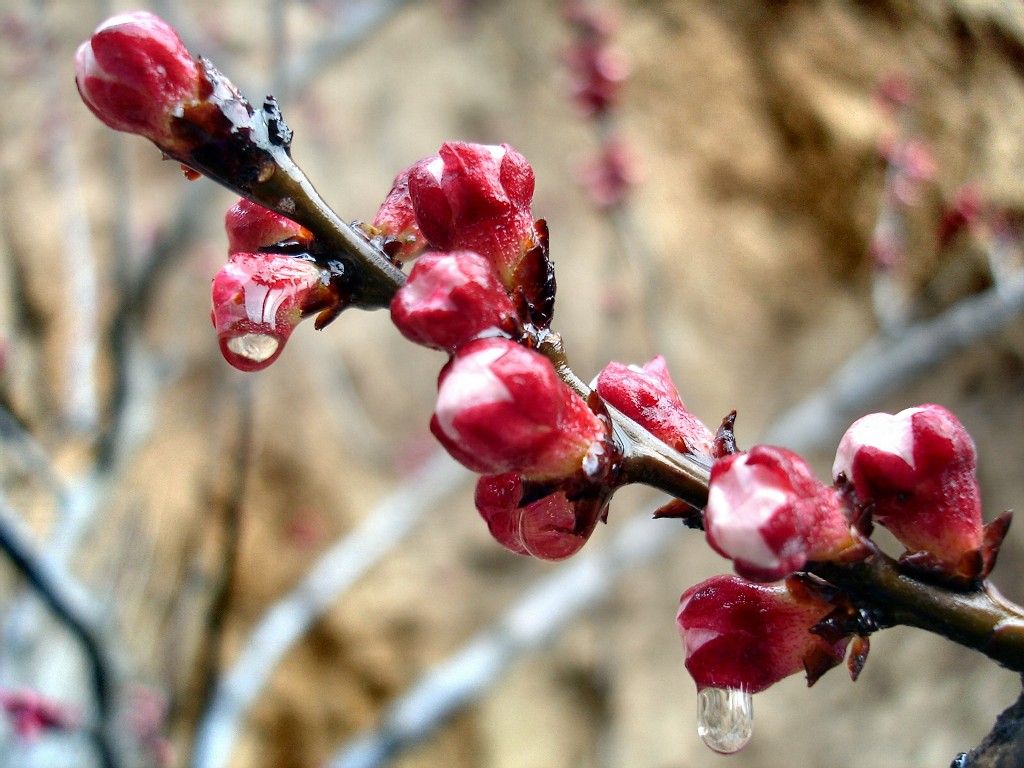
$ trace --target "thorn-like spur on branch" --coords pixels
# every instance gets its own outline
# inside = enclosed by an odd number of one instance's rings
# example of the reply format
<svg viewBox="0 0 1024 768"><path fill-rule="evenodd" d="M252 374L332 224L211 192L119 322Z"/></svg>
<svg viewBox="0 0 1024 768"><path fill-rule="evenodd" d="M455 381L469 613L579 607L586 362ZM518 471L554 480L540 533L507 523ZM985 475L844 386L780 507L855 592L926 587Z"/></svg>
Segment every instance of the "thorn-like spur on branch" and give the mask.
<svg viewBox="0 0 1024 768"><path fill-rule="evenodd" d="M294 220L311 230L328 251L330 260L339 260L350 271L351 304L366 309L386 307L405 278L400 269L353 227L342 221L327 205L289 154L292 134L272 96L257 110L208 60L192 57L172 27L157 16L142 11L113 17L99 26L91 39L81 45L76 56L76 82L84 102L100 120L116 130L136 133L153 141L166 157L179 161L188 172L203 174L237 193Z"/></svg>

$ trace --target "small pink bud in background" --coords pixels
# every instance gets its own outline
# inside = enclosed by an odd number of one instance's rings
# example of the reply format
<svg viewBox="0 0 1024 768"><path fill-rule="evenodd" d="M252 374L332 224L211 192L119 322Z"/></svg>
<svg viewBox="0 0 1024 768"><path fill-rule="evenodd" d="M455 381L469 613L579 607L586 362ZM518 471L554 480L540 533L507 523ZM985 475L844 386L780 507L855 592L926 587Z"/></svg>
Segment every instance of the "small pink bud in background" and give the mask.
<svg viewBox="0 0 1024 768"><path fill-rule="evenodd" d="M410 176L414 171L440 159L435 156L420 160L397 175L391 190L380 207L372 223L373 231L384 238L384 249L393 257L403 259L413 259L427 247L426 241L418 225L409 189Z"/></svg>
<svg viewBox="0 0 1024 768"><path fill-rule="evenodd" d="M967 231L979 223L985 213L986 206L978 187L972 184L965 184L957 190L952 201L944 207L938 227L937 234L937 241L939 249L948 247L955 237L962 232Z"/></svg>
<svg viewBox="0 0 1024 768"><path fill-rule="evenodd" d="M752 693L760 692L787 676L807 669L812 683L826 668L839 664L844 658L848 638L830 642L809 630L833 611L830 602L805 588L791 591L788 584L756 584L732 575L720 575L692 587L682 595L676 623L686 652L686 667L699 688L739 689Z"/></svg>
<svg viewBox="0 0 1024 768"><path fill-rule="evenodd" d="M262 370L276 360L294 329L304 316L336 306L339 300L326 272L313 262L281 254L267 253L234 253L212 282L212 319L224 357L233 366L245 371Z"/></svg>
<svg viewBox="0 0 1024 768"><path fill-rule="evenodd" d="M618 20L606 10L598 9L587 3L570 3L566 9L567 20L574 26L575 40L566 52L565 60L570 76L570 90L575 103L584 116L600 115L610 110L617 98L621 85L629 75L629 66L622 52L609 44L612 36L619 26Z"/></svg>
<svg viewBox="0 0 1024 768"><path fill-rule="evenodd" d="M255 253L264 248L283 243L291 242L307 248L313 239L312 233L304 227L293 221L243 197L228 210L225 219L225 228L227 233L229 254L242 253Z"/></svg>
<svg viewBox="0 0 1024 768"><path fill-rule="evenodd" d="M405 284L396 294L391 304L391 319L405 337L416 343L433 348L452 351L459 346L476 338L514 332L519 328L515 308L488 261L470 250L442 253L427 253L416 262Z"/></svg>
<svg viewBox="0 0 1024 768"><path fill-rule="evenodd" d="M493 146L455 142L442 145L437 159L412 166L409 177L409 192L419 227L430 246L436 250L472 250L484 256L492 265L506 288L512 287L516 270L525 253L538 243L530 206L534 189L534 172L522 155L507 145Z"/></svg>
<svg viewBox="0 0 1024 768"><path fill-rule="evenodd" d="M79 727L81 719L80 713L72 706L54 701L31 689L0 689L0 707L6 715L15 733L25 741L34 741L48 731L66 731Z"/></svg>
<svg viewBox="0 0 1024 768"><path fill-rule="evenodd" d="M170 119L181 115L185 104L201 99L210 86L197 63L189 53L173 28L156 15L144 10L113 16L98 27L90 40L78 47L75 60L76 82L82 99L98 118L113 129L142 135L158 143L171 139Z"/></svg>
<svg viewBox="0 0 1024 768"><path fill-rule="evenodd" d="M928 404L902 411L894 415L883 413L870 414L856 421L844 435L839 445L833 468L833 476L850 484L859 503L868 507L874 519L891 531L898 540L912 552L923 553L941 570L949 574L972 578L979 573L978 553L984 540L979 489L976 476L976 449L970 435L953 414L941 406Z"/></svg>
<svg viewBox="0 0 1024 768"><path fill-rule="evenodd" d="M499 475L485 476L478 481L475 498L478 511L487 524L492 536L505 548L515 553L552 561L564 559L576 553L588 540L600 518L601 504L591 500L571 502L563 491L556 491L524 506L520 506L523 496L522 477L515 473L506 473Z"/></svg>
<svg viewBox="0 0 1024 768"><path fill-rule="evenodd" d="M698 419L687 410L671 378L664 357L657 356L641 368L614 362L608 364L598 377L596 387L598 393L607 403L638 423L658 438L681 452L709 456L713 455L714 434Z"/></svg>
<svg viewBox="0 0 1024 768"><path fill-rule="evenodd" d="M567 477L584 468L585 460L602 447L605 429L602 423L581 398L561 381L547 358L505 338L490 338L470 342L457 349L455 356L441 372L436 406L430 430L455 459L471 470L485 474L519 473L532 480Z"/></svg>
<svg viewBox="0 0 1024 768"><path fill-rule="evenodd" d="M621 139L611 138L604 142L595 157L586 165L581 174L583 183L595 205L601 208L615 208L623 203L632 187L636 184L638 176L636 161L628 146Z"/></svg>
<svg viewBox="0 0 1024 768"><path fill-rule="evenodd" d="M718 552L733 561L736 572L748 579L770 581L782 578L802 568L809 561L834 560L853 555L858 551L838 493L815 478L811 469L801 457L785 449L769 446L756 446L748 452L733 454L717 461L711 469L708 503L704 513L708 543Z"/></svg>

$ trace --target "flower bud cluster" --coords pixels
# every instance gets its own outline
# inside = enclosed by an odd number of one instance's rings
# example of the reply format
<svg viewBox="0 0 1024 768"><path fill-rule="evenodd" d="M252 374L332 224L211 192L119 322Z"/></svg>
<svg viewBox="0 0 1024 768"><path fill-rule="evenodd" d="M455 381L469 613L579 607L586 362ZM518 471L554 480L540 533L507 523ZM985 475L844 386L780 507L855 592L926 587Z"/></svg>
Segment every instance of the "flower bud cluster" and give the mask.
<svg viewBox="0 0 1024 768"><path fill-rule="evenodd" d="M535 175L524 157L509 146L487 146L454 142L443 145L437 156L418 161L399 176L373 222L373 230L398 256L411 257L422 253L391 303L391 317L402 334L416 343L448 352L451 358L440 374L431 431L454 458L482 476L478 486L477 507L496 539L513 552L558 560L575 552L587 540L602 513L608 495L595 492L609 466L606 423L560 379L551 361L527 345L526 328L543 329L550 319L554 288L543 223L534 221L531 210Z"/></svg>
<svg viewBox="0 0 1024 768"><path fill-rule="evenodd" d="M340 311L342 300L331 272L302 254L312 248L313 235L301 225L243 198L228 210L225 221L229 245L229 259L212 281L212 302L211 317L223 356L233 366L245 371L261 370L273 363L280 355L293 330L303 318L318 312L317 326L322 327Z"/></svg>
<svg viewBox="0 0 1024 768"><path fill-rule="evenodd" d="M461 142L445 142L436 156L422 159L399 174L373 222L373 232L399 244L394 247L396 255L411 259L426 248L440 252L473 251L487 260L507 290L514 290L519 282L517 272L525 256L541 242L530 210L535 181L532 168L521 154L508 145L484 145Z"/></svg>
<svg viewBox="0 0 1024 768"><path fill-rule="evenodd" d="M873 521L885 526L906 549L899 560L907 574L940 582L953 589L969 588L990 572L1008 523L1006 515L988 526L982 524L974 444L963 425L944 407L928 404L894 414L874 413L855 422L841 439L833 467L834 485L818 482L804 459L782 448L761 446L717 460L712 469L704 522L709 544L732 561L738 577L718 577L685 592L677 621L687 654L687 665L699 687L736 687L755 692L803 668L811 681L843 658L848 641L857 635L857 659L851 658L851 673L858 672L867 648L861 626L848 620L849 604L843 605L841 591L822 582L794 581L794 576L818 563L843 564L875 556L878 548L868 539ZM784 579L786 584L763 584Z"/></svg>

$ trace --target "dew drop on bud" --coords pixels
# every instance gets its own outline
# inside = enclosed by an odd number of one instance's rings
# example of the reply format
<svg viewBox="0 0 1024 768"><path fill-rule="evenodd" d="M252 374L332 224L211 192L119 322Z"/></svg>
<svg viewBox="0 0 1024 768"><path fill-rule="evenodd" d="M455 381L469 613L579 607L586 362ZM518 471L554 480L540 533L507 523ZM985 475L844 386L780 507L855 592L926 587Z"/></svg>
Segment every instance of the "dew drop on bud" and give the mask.
<svg viewBox="0 0 1024 768"><path fill-rule="evenodd" d="M729 754L737 752L747 744L752 735L753 703L752 694L741 689L709 688L699 690L698 697L697 730L700 737L707 747L718 753Z"/></svg>
<svg viewBox="0 0 1024 768"><path fill-rule="evenodd" d="M232 337L226 341L226 348L232 353L254 364L262 363L273 357L278 350L279 342L274 336L263 334L248 333Z"/></svg>

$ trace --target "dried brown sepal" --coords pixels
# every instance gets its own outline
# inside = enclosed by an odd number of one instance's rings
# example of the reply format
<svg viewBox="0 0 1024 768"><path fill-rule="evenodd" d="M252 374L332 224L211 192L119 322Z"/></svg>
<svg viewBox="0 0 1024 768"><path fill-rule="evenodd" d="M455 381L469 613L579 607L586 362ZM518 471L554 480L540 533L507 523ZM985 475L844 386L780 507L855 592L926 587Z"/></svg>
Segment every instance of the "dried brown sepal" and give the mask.
<svg viewBox="0 0 1024 768"><path fill-rule="evenodd" d="M734 429L737 413L734 409L723 419L715 435L713 446L715 458L720 458L738 452L735 436Z"/></svg>
<svg viewBox="0 0 1024 768"><path fill-rule="evenodd" d="M809 630L830 643L837 643L852 636L865 636L884 627L871 611L856 607L845 594L832 587L820 593L834 605L833 610Z"/></svg>
<svg viewBox="0 0 1024 768"><path fill-rule="evenodd" d="M808 687L813 686L825 673L839 665L843 659L842 655L838 655L823 646L814 646L803 658L803 664L806 676Z"/></svg>
<svg viewBox="0 0 1024 768"><path fill-rule="evenodd" d="M851 680L856 682L866 663L870 646L870 641L868 636L864 635L859 635L854 637L850 644L847 660L847 666Z"/></svg>
<svg viewBox="0 0 1024 768"><path fill-rule="evenodd" d="M678 519L689 528L696 530L704 530L703 511L679 499L673 499L654 511L652 519Z"/></svg>
<svg viewBox="0 0 1024 768"><path fill-rule="evenodd" d="M837 490L842 499L850 520L852 529L865 541L869 541L874 529L873 517L871 504L858 504L855 499L851 485L844 481L837 485Z"/></svg>
<svg viewBox="0 0 1024 768"><path fill-rule="evenodd" d="M932 553L923 551L908 551L903 553L898 560L901 571L914 578L954 590L964 592L977 590L981 585L985 563L984 555L982 549L974 549L963 553L955 566L951 568L949 564Z"/></svg>
<svg viewBox="0 0 1024 768"><path fill-rule="evenodd" d="M523 321L543 331L549 327L553 317L556 289L556 284L554 267L549 257L549 234L545 219L538 219L534 225L535 243L525 254L516 268L514 279L515 290L512 297L518 312Z"/></svg>
<svg viewBox="0 0 1024 768"><path fill-rule="evenodd" d="M984 526L982 547L981 552L983 561L982 565L981 578L987 578L994 568L1003 542L1012 522L1013 512L1008 510Z"/></svg>

